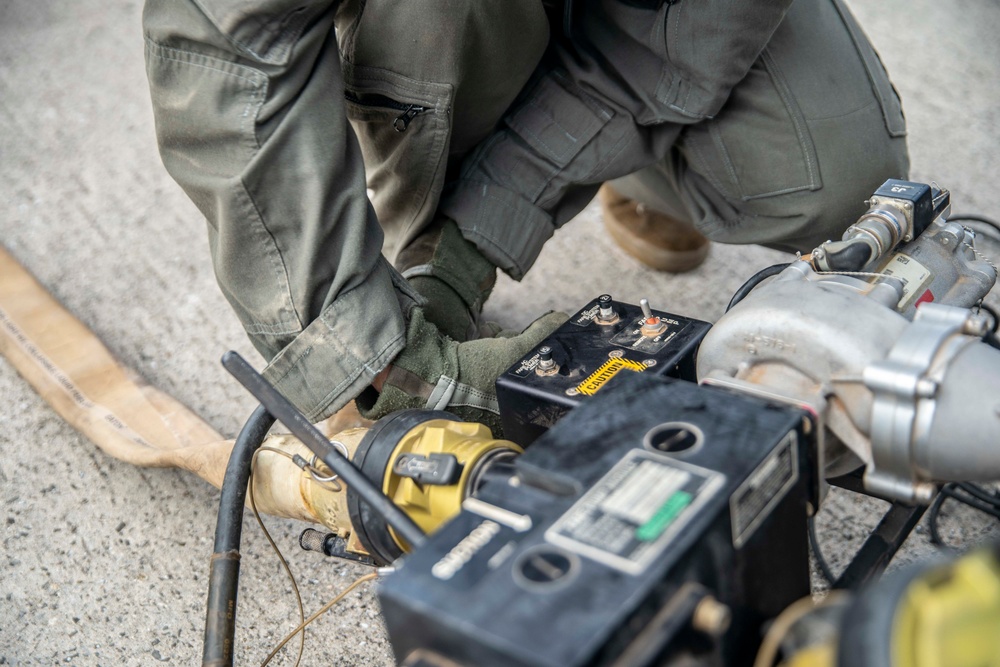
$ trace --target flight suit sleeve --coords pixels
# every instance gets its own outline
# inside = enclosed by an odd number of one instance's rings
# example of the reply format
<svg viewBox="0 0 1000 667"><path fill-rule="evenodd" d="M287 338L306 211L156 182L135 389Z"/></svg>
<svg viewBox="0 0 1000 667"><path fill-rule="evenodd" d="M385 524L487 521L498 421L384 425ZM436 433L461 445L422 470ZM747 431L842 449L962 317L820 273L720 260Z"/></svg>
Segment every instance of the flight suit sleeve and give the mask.
<svg viewBox="0 0 1000 667"><path fill-rule="evenodd" d="M464 235L497 265L518 280L532 264L545 241L589 202L602 182L626 175L666 158L684 127L714 117L760 55L783 18L792 1L680 0L661 2L607 0L569 3L571 35L553 47L551 63L509 112L502 127L464 162L460 177L452 183L442 203L442 211L457 222Z"/></svg>

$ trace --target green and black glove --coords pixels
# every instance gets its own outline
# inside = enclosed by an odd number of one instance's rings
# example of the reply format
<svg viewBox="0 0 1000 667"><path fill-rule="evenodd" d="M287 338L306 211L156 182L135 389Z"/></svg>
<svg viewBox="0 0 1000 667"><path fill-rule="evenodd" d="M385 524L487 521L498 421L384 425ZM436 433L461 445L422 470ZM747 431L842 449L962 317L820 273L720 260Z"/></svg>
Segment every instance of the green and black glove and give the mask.
<svg viewBox="0 0 1000 667"><path fill-rule="evenodd" d="M498 438L502 435L494 382L502 372L546 338L568 318L564 313L548 313L534 322L521 333L501 332L496 338L486 338L459 343L442 334L434 324L428 322L422 309L418 307L410 311L405 348L393 361L380 393L371 388L358 397L357 405L362 416L373 420L399 410L415 408L446 410L464 419L487 425Z"/></svg>
<svg viewBox="0 0 1000 667"><path fill-rule="evenodd" d="M438 218L416 240L400 252L395 262L396 267L416 291L428 301L423 310L425 319L435 324L442 333L459 342L497 335L500 329L497 324L481 322L480 313L496 282L496 267L480 253L477 247L462 236L455 222L447 218Z"/></svg>

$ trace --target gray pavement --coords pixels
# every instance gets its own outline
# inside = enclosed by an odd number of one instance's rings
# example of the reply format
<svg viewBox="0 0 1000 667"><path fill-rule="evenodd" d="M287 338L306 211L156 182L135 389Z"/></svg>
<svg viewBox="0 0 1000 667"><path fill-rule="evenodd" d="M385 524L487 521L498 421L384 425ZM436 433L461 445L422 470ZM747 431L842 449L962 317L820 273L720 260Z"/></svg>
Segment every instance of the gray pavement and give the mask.
<svg viewBox="0 0 1000 667"><path fill-rule="evenodd" d="M127 365L192 408L224 434L234 435L254 404L217 363L221 353L232 347L261 364L216 286L209 261L203 220L158 163L144 75L138 1L60 3L10 0L0 4L0 240ZM197 663L200 657L206 577L219 493L192 475L170 470L141 470L109 458L63 423L4 362L0 362L0 664L152 665ZM909 125L914 180L934 180L952 189L956 210L1000 217L996 183L1000 162L1000 9L995 0L855 0L852 5L890 70L903 99ZM754 271L784 257L755 247L715 247L707 263L693 274L677 277L651 274L621 253L605 236L593 205L550 242L533 272L520 285L503 279L487 306L488 316L509 325L523 325L545 309L571 310L602 291L633 302L645 295L666 311L712 320L720 315L731 293ZM255 524L246 520L237 653L239 664L257 664L293 624L295 613L289 585ZM303 664L386 665L392 662L374 598L366 587L313 626ZM315 610L362 571L297 550L295 539L301 525L270 519L276 539L290 557L309 610ZM819 529L831 564L841 568L875 520L878 503L835 494L820 516ZM956 544L972 545L998 531L981 516L953 509L943 517L944 534ZM918 532L907 542L902 561L932 553L925 533ZM985 248L1000 257L996 244Z"/></svg>

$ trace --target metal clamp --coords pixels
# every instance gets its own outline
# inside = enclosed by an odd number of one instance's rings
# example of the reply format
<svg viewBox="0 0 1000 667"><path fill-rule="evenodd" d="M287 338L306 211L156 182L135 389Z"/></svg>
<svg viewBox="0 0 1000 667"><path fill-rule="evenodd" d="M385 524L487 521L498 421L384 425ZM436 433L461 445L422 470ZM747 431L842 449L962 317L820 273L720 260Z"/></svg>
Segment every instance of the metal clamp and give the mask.
<svg viewBox="0 0 1000 667"><path fill-rule="evenodd" d="M927 503L934 497L936 488L930 480L922 479L913 461L913 451L923 445L929 433L935 410L935 397L947 366L962 348L978 339L985 325L985 318L966 309L928 303L919 308L913 322L905 329L886 358L871 364L863 370L863 382L874 394L870 429L872 457L864 476L865 487L873 493L907 502Z"/></svg>

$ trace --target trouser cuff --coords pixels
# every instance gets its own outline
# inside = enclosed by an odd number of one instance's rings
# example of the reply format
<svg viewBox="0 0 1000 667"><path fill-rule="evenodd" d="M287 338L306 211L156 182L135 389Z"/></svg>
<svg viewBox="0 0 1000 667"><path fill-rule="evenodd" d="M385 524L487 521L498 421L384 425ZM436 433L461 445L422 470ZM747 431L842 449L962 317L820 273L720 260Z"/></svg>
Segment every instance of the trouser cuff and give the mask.
<svg viewBox="0 0 1000 667"><path fill-rule="evenodd" d="M543 245L554 233L554 225L550 215L509 190L481 182L460 181L448 197L442 199L441 212L457 221L463 236L474 243L485 257L516 280L520 280L535 261Z"/></svg>
<svg viewBox="0 0 1000 667"><path fill-rule="evenodd" d="M263 375L311 421L317 422L336 412L368 386L374 377L396 357L405 345L405 314L423 301L381 257L372 271L360 285L340 295L265 367Z"/></svg>

